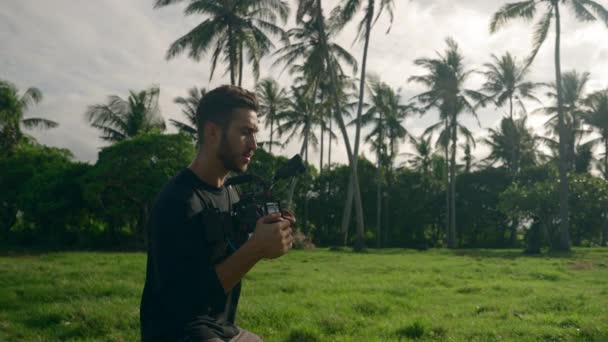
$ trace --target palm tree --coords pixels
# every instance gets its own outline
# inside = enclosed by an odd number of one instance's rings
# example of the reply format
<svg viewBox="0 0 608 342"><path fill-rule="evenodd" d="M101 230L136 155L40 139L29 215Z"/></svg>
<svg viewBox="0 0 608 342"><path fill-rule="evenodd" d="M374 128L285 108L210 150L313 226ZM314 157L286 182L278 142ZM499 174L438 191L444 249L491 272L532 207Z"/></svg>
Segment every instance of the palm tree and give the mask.
<svg viewBox="0 0 608 342"><path fill-rule="evenodd" d="M187 119L186 123L173 119L169 119L170 123L181 132L191 136L194 141L198 141L197 132L197 123L196 114L201 99L206 95L206 88L198 88L195 86L188 90L188 97L183 97L179 96L174 98L174 102L182 107L182 113Z"/></svg>
<svg viewBox="0 0 608 342"><path fill-rule="evenodd" d="M587 72L580 74L575 71L568 71L563 74L561 79L563 120L564 135L558 141L557 147L559 145L559 141L564 140L565 150L565 157L568 171L574 170L577 155L576 152L580 142L588 131L582 127L582 108L584 105L586 85L589 79L590 74ZM549 133L559 137L559 123L557 97L557 86L553 83L549 85L551 89L546 95L556 101L553 105L541 108L535 111L543 113L551 116L544 126L549 129Z"/></svg>
<svg viewBox="0 0 608 342"><path fill-rule="evenodd" d="M402 123L405 119L412 111L410 106L401 105L401 97L388 84L375 80L371 80L371 102L369 107L365 113L361 116L361 125L366 126L372 126L372 130L364 139L366 143L370 143L377 157L377 243L379 248L381 243L381 203L383 168L388 172L398 151L398 142L403 140L409 135ZM358 124L356 120L350 124Z"/></svg>
<svg viewBox="0 0 608 342"><path fill-rule="evenodd" d="M328 156L327 164L330 169L331 166L332 139L337 139L336 135L332 128L333 123L336 119L336 115L334 111L333 96L328 96L325 94L331 94L333 85L329 79L323 79L319 86L319 90L322 109L324 113L322 116L324 122L328 125L327 129L328 133ZM356 83L354 79L346 75L342 75L339 79L339 86L337 90L337 93L340 100L340 107L343 111L341 114L342 117L350 117L357 104L355 100L358 92ZM367 104L363 103L365 107Z"/></svg>
<svg viewBox="0 0 608 342"><path fill-rule="evenodd" d="M552 20L555 19L555 84L557 84L557 109L559 138L559 145L560 203L560 235L559 244L555 244L556 249L569 250L571 245L569 230L569 205L568 201L569 191L567 173L568 169L567 158L566 133L564 123L563 101L561 85L561 58L560 51L561 23L560 4L569 4L579 21L595 21L599 17L608 27L608 10L596 1L590 0L526 0L518 2L506 4L494 14L490 24L490 32L494 33L511 19L519 18L529 21L535 17L538 7L544 5L545 12L536 24L532 51L527 60L527 65L531 64L548 35Z"/></svg>
<svg viewBox="0 0 608 342"><path fill-rule="evenodd" d="M540 140L526 125L527 117L522 115L521 119L513 119L508 116L503 118L498 129L489 129L490 135L483 142L492 148L490 154L485 160L489 166L493 166L496 162L500 162L508 171L513 181L524 167L538 164L539 159L537 151ZM517 228L519 221L514 219L509 223L510 245L515 246L517 239Z"/></svg>
<svg viewBox="0 0 608 342"><path fill-rule="evenodd" d="M524 166L533 166L539 164L539 157L537 153L538 147L540 140L534 133L532 129L527 127L527 117L514 120L508 117L503 118L498 129L489 129L489 136L484 141L491 149L490 154L486 159L489 166L493 166L495 163L499 162L503 164L511 174L517 174Z"/></svg>
<svg viewBox="0 0 608 342"><path fill-rule="evenodd" d="M92 126L102 131L101 139L111 142L119 142L142 133L160 130L164 131L166 127L158 105L158 100L160 91L158 87L153 87L139 92L130 91L129 97L125 100L118 96L114 95L109 96L107 103L89 106L85 114L86 119L90 122Z"/></svg>
<svg viewBox="0 0 608 342"><path fill-rule="evenodd" d="M601 136L589 142L592 144L602 144L604 148L602 173L604 178L608 181L608 89L595 92L589 95L584 101L585 107L583 114L583 118L586 123L597 131Z"/></svg>
<svg viewBox="0 0 608 342"><path fill-rule="evenodd" d="M427 70L427 74L420 76L413 76L408 79L426 86L428 90L416 96L415 99L423 106L422 110L426 112L433 108L439 109L441 121L427 129L427 133L445 127L440 136L441 141L447 140L450 144L451 150L448 182L450 186L447 197L450 197L448 208L449 223L447 228L448 236L448 248L456 248L455 187L456 156L458 133L462 134L469 140L473 140L472 133L464 126L460 124L459 117L465 113L470 113L477 119L475 109L476 105L473 105L472 100L479 101L480 106L484 104L484 95L476 91L464 88L464 83L473 71L464 69L463 58L456 42L450 38L446 38L448 49L444 55L439 54L438 58L421 58L416 60L415 64Z"/></svg>
<svg viewBox="0 0 608 342"><path fill-rule="evenodd" d="M514 119L514 103L519 106L520 112L525 114L526 110L523 101L528 100L532 100L539 102L538 98L534 95L534 91L538 84L525 80L530 70L522 63L520 63L508 52L499 58L495 55L491 55L493 62L484 64L485 70L481 73L485 76L486 81L480 90L487 96L487 99L495 103L498 108L502 107L507 103L509 107L509 117Z"/></svg>
<svg viewBox="0 0 608 342"><path fill-rule="evenodd" d="M339 89L342 88L342 78L343 72L340 62L345 61L356 70L356 61L347 51L331 41L336 32L331 30L327 30L320 0L300 0L295 21L303 27L291 30L290 37L295 38L299 41L279 50L283 56L279 58L278 63L293 64L298 60L305 60L302 69L305 74L317 77L329 77L331 84L330 95L333 99L334 115L345 143L350 166L355 178L354 186L355 204L357 220L357 240L355 244L355 250L359 251L364 249L364 233L363 210L358 181L358 174L355 165L357 156L354 155L344 120L342 116L343 112ZM343 231L347 230L344 223L350 216L350 208L346 207L343 217Z"/></svg>
<svg viewBox="0 0 608 342"><path fill-rule="evenodd" d="M277 113L276 120L282 122L277 129L277 133L281 137L287 134L287 138L283 144L288 144L292 139L297 138L302 140L302 144L300 149L300 153L308 163L308 151L310 144L314 148L318 146L318 138L315 134L313 126L319 123L316 118L313 112L313 100L308 95L304 86L298 87L293 86L292 89L292 99L289 100L288 108L284 111Z"/></svg>
<svg viewBox="0 0 608 342"><path fill-rule="evenodd" d="M460 145L460 146L463 151L464 155L461 160L465 163L460 167L463 167L462 171L466 174L470 173L473 166L473 162L474 158L472 154L472 147L475 148L475 141L473 140L469 140L464 143Z"/></svg>
<svg viewBox="0 0 608 342"><path fill-rule="evenodd" d="M172 44L166 54L166 58L171 59L189 48L189 56L197 61L212 48L210 80L212 78L219 58L223 57L222 62L228 62L228 70L232 86L238 83L242 84L242 73L245 56L243 52L247 53L248 61L252 64L254 75L259 77L259 65L261 58L275 47L269 36L279 37L282 41L286 39L284 30L275 24L279 19L285 24L289 14L289 6L285 0L245 0L233 1L211 0L189 0L189 4L185 9L185 15L201 14L207 17L204 21ZM177 3L183 0L155 0L154 9Z"/></svg>
<svg viewBox="0 0 608 342"><path fill-rule="evenodd" d="M431 140L432 136L430 135L422 135L417 138L411 135L410 136L410 143L413 145L415 153L403 153L404 156L410 157L412 158L400 166L404 167L408 164L416 171L422 173L426 178L431 170L431 166L433 151Z"/></svg>
<svg viewBox="0 0 608 342"><path fill-rule="evenodd" d="M273 135L275 131L274 124L280 125L280 123L277 119L280 112L285 112L290 104L286 91L273 79L269 78L266 78L257 83L256 90L260 104L260 117L265 117L265 127L270 129L270 139L268 143L269 149L269 153L272 153L272 148L276 143L273 139Z"/></svg>
<svg viewBox="0 0 608 342"><path fill-rule="evenodd" d="M42 93L38 88L30 87L20 96L17 88L12 84L4 80L0 80L0 145L1 151L12 153L19 142L25 137L30 139L34 139L22 133L22 126L26 129L38 128L47 129L57 127L59 123L43 118L24 118L24 115L31 106L40 102L43 97Z"/></svg>
<svg viewBox="0 0 608 342"><path fill-rule="evenodd" d="M526 80L529 70L526 65L517 61L511 54L507 52L500 58L492 54L493 62L484 64L485 69L483 73L486 79L481 90L499 109L508 103L509 116L512 122L514 122L514 101L518 106L520 111L524 116L527 112L523 100L533 100L540 103L533 93L538 84ZM513 169L509 169L512 177L517 176ZM510 159L516 159L515 154L518 152L511 150L513 155ZM514 149L516 145L514 142L510 144Z"/></svg>
<svg viewBox="0 0 608 342"><path fill-rule="evenodd" d="M367 0L364 11L364 16L359 23L355 40L361 39L364 43L363 53L361 65L361 72L359 82L359 91L356 121L354 148L354 155L358 157L359 151L361 125L361 118L363 110L363 103L365 96L365 84L367 69L367 59L372 29L375 23L384 11L385 9L389 15L391 26L394 18L393 14L394 0L381 0L376 4L377 0ZM364 0L342 0L340 4L332 11L332 21L335 26L342 29L346 24L352 20L363 4ZM346 206L350 208L352 206L353 192L349 190L347 198ZM354 177L351 176L350 180L349 189L353 186ZM355 163L353 169L356 169L357 158L354 158ZM387 31L387 34L390 30L390 25ZM375 14L377 4L378 10Z"/></svg>
<svg viewBox="0 0 608 342"><path fill-rule="evenodd" d="M314 130L315 126L319 125L324 126L325 124L315 112L314 101L310 96L315 94L308 94L306 85L298 87L292 87L292 96L293 100L289 100L288 109L277 114L276 119L281 122L277 130L279 136L283 136L285 133L289 133L287 138L283 144L287 144L295 137L302 139L302 144L299 155L303 155L307 165L309 161L308 154L310 145L316 149L319 143ZM292 182L288 191L288 202L290 207L292 201L296 183ZM308 198L305 198L305 212L303 221L305 226L307 221Z"/></svg>

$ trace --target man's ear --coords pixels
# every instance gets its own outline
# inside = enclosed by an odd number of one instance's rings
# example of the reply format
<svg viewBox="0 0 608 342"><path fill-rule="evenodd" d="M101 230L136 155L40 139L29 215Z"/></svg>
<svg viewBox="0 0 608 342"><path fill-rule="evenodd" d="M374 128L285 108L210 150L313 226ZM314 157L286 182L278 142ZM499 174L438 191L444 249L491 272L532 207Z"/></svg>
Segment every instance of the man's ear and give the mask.
<svg viewBox="0 0 608 342"><path fill-rule="evenodd" d="M217 141L219 140L220 130L221 132L220 126L213 122L209 121L205 123L204 130L204 136L206 141Z"/></svg>

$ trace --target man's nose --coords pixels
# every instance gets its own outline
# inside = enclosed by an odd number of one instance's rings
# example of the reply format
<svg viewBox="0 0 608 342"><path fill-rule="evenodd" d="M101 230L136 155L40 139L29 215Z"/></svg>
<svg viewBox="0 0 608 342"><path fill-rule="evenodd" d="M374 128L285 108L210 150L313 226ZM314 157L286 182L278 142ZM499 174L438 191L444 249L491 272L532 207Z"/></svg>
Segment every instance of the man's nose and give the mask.
<svg viewBox="0 0 608 342"><path fill-rule="evenodd" d="M251 140L250 141L250 146L248 146L252 149L251 150L255 151L257 148L257 137L254 135L253 135Z"/></svg>

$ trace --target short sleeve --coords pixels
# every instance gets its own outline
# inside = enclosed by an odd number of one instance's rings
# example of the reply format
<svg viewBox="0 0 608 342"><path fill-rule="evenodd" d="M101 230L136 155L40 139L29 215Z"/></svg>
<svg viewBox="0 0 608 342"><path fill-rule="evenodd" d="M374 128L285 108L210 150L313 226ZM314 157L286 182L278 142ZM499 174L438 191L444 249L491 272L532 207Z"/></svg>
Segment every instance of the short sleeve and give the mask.
<svg viewBox="0 0 608 342"><path fill-rule="evenodd" d="M187 314L196 314L210 310L214 311L223 309L227 297L210 259L210 247L205 235L200 210L194 213L190 200L177 200L165 203L164 216L161 209L155 223L155 234L152 238L152 251L155 255L157 266L157 275L161 286L162 298L165 298L165 306L172 312L178 315Z"/></svg>

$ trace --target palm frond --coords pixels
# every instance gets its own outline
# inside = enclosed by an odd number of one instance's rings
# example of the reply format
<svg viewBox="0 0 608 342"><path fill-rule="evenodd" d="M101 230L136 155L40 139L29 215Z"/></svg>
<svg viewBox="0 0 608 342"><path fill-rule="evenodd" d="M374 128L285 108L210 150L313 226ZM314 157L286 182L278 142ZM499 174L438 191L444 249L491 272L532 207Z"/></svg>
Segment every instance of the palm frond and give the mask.
<svg viewBox="0 0 608 342"><path fill-rule="evenodd" d="M506 4L497 11L493 16L490 25L490 32L494 33L503 26L510 20L516 18L521 18L525 20L531 20L534 16L536 12L537 8L537 0L528 0L519 2Z"/></svg>
<svg viewBox="0 0 608 342"><path fill-rule="evenodd" d="M526 60L526 66L531 65L535 58L538 52L542 45L545 41L551 26L551 22L553 17L553 13L550 7L535 26L533 41L533 47L532 51Z"/></svg>
<svg viewBox="0 0 608 342"><path fill-rule="evenodd" d="M602 22L607 26L608 26L608 9L600 4L596 1L590 0L573 0L582 5L591 8L592 11L595 12L596 16L599 17Z"/></svg>
<svg viewBox="0 0 608 342"><path fill-rule="evenodd" d="M54 121L41 118L28 118L22 120L22 124L27 128L29 129L33 128L48 129L57 127L59 125L58 123Z"/></svg>

